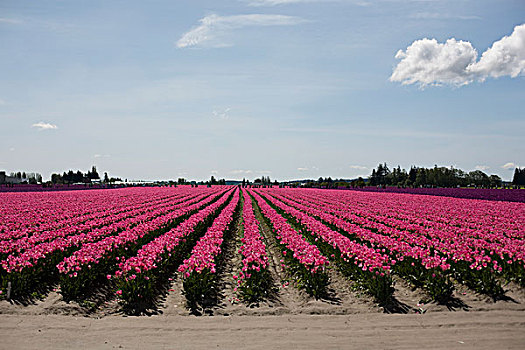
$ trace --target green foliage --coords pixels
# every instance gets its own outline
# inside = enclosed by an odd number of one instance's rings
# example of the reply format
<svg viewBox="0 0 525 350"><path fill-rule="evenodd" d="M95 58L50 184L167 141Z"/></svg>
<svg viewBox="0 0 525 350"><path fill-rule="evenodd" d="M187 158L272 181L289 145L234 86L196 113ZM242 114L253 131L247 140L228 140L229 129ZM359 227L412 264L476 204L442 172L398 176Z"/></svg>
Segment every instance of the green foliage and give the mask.
<svg viewBox="0 0 525 350"><path fill-rule="evenodd" d="M479 270L470 268L469 263L464 261L459 261L454 267L455 277L460 283L464 284L476 292L490 296L494 300L498 300L504 296L504 291L499 280L497 278L494 271L490 268L483 268Z"/></svg>
<svg viewBox="0 0 525 350"><path fill-rule="evenodd" d="M56 265L62 261L65 257L70 255L74 251L74 247L63 251L59 251L49 254L44 261L32 266L24 268L21 272L12 272L8 274L4 269L0 269L0 288L5 291L7 288L9 282L11 282L11 299L17 300L26 298L31 296L33 292L37 292L44 291L50 288L50 286L57 282L58 278L58 272Z"/></svg>
<svg viewBox="0 0 525 350"><path fill-rule="evenodd" d="M250 269L244 273L251 275L250 277L244 280L242 284L239 287L239 293L241 297L245 302L250 303L255 303L265 299L274 289L271 278L267 269L262 269L258 271L253 269Z"/></svg>
<svg viewBox="0 0 525 350"><path fill-rule="evenodd" d="M427 292L431 299L436 301L439 303L446 303L451 300L454 290L454 286L448 275L442 271L436 268L431 269L427 269L418 261L412 258L406 258L402 261L399 261L394 267L395 272L400 276L411 282L414 286L422 288Z"/></svg>
<svg viewBox="0 0 525 350"><path fill-rule="evenodd" d="M304 289L307 293L317 299L327 295L327 291L326 289L329 282L329 278L326 272L318 270L313 272L307 268L290 254L283 253L284 260L297 284L300 289ZM260 210L256 201L254 200L254 206L261 214L268 227L272 228L272 232L275 236L276 233L269 219L264 216ZM270 205L282 215L286 218L286 214L265 199ZM278 242L281 252L287 252L287 247L279 242ZM289 223L293 226L293 221L289 220Z"/></svg>
<svg viewBox="0 0 525 350"><path fill-rule="evenodd" d="M205 308L211 305L215 302L217 295L216 282L217 284L217 275L208 269L206 269L200 272L194 272L188 277L184 279L183 286L184 290L183 291L187 301L187 306L192 310L196 310L200 307Z"/></svg>
<svg viewBox="0 0 525 350"><path fill-rule="evenodd" d="M484 188L501 186L502 182L501 178L496 175L489 176L480 170L477 170L466 173L460 169L434 166L433 168L411 167L408 173L399 166L391 171L388 167L386 163L378 165L377 169L373 169L369 179L370 186L427 187L464 187L469 186L486 187Z"/></svg>

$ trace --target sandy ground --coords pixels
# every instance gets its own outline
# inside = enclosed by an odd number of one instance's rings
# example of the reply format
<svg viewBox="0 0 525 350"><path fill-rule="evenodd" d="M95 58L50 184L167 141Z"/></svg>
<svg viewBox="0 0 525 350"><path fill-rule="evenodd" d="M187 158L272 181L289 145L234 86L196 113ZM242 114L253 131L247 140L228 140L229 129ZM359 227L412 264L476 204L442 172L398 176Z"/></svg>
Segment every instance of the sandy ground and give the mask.
<svg viewBox="0 0 525 350"><path fill-rule="evenodd" d="M53 315L3 315L0 319L0 349L112 349L116 348L133 349L285 349L419 349L423 348L446 349L525 349L525 313L505 311L470 312L396 315L376 314L335 315L233 316L191 317L177 316L130 317L111 316L99 319Z"/></svg>

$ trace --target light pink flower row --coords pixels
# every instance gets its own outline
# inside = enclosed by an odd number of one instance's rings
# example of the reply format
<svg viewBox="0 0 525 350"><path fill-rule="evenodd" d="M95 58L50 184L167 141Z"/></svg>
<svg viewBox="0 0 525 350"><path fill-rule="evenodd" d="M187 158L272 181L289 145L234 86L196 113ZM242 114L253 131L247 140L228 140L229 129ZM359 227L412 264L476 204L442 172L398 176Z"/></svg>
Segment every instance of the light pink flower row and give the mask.
<svg viewBox="0 0 525 350"><path fill-rule="evenodd" d="M338 232L332 230L321 222L299 210L296 209L284 202L285 198L280 201L273 197L267 195L266 198L273 204L296 219L300 223L305 226L312 235L316 236L316 240L319 238L341 252L341 256L346 262L351 260L364 271L376 272L378 274L389 272L393 263L389 257L376 250L365 245L360 244L352 240Z"/></svg>
<svg viewBox="0 0 525 350"><path fill-rule="evenodd" d="M277 240L292 252L294 258L298 260L303 265L313 273L316 273L318 270L323 271L329 263L328 259L324 256L321 253L317 247L307 242L304 237L288 224L286 220L272 208L270 206L262 197L252 190L248 190L254 197L264 216L268 218L272 225L276 233Z"/></svg>
<svg viewBox="0 0 525 350"><path fill-rule="evenodd" d="M0 203L0 241L28 237L34 234L79 225L89 220L119 213L123 211L134 209L139 205L159 201L182 193L180 188L156 188L152 189L140 188L126 188L111 190L88 190L56 192L10 193L3 193Z"/></svg>
<svg viewBox="0 0 525 350"><path fill-rule="evenodd" d="M162 215L142 222L135 226L120 232L116 235L107 237L95 242L83 244L80 250L78 250L70 256L65 258L57 267L60 273L67 274L79 271L86 267L89 268L103 260L108 253L126 245L131 244L152 231L159 230L178 218L207 204L215 198L215 194L209 193L200 196L189 202L184 202L176 205Z"/></svg>
<svg viewBox="0 0 525 350"><path fill-rule="evenodd" d="M450 263L461 261L468 261L472 269L490 268L497 271L502 271L501 264L516 262L523 265L525 254L525 246L524 241L506 234L504 230L497 232L490 232L490 228L478 229L446 225L443 216L441 221L435 222L428 220L422 221L416 213L428 210L416 208L424 203L417 198L412 202L405 202L407 195L389 194L380 194L395 207L395 199L403 202L403 208L413 207L413 219L408 215L400 215L401 219L396 217L390 209L379 210L385 203L377 203L377 207L373 207L367 192L359 192L360 197L352 196L346 199L347 193L340 191L327 191L323 193L313 190L303 190L292 192L285 190L278 193L285 193L288 198L317 210L313 215L317 215L321 212L325 214L323 219L345 230L352 229L350 225L354 226L353 230L362 233L362 238L377 243L402 254L410 255L402 246L408 244L415 248L435 251L433 256L421 256L426 267L434 267L439 266L443 269L448 268ZM471 204L475 209L479 201L448 198L455 208L459 208L457 201L466 205ZM423 197L430 202L425 205L430 206L436 201L441 204L443 198L424 196L408 195L415 197ZM376 231L380 236L371 237L370 230ZM524 205L520 203L507 203L514 207ZM479 216L479 212L472 210L470 215ZM480 201L487 205L495 202ZM397 246L391 246L396 242L391 239L398 241ZM333 213L337 218L331 217L329 213ZM502 208L502 204L498 204L498 208ZM483 213L483 208L477 208ZM349 202L350 198L356 202ZM377 197L378 193L372 196Z"/></svg>
<svg viewBox="0 0 525 350"><path fill-rule="evenodd" d="M268 257L265 244L263 243L259 227L259 222L255 217L251 198L245 189L243 189L244 204L243 205L243 236L241 239L242 244L238 251L242 257L242 266L241 271L238 276L235 276L239 285L246 279L251 278L250 271L260 271L268 268Z"/></svg>
<svg viewBox="0 0 525 350"><path fill-rule="evenodd" d="M352 223L330 213L329 205L322 203L325 205L319 205L303 201L295 197L295 201L291 201L285 197L278 196L278 198L311 215L318 217L322 220L366 242L370 242L373 248L377 247L384 253L387 249L396 256L393 262L403 261L406 256L420 261L423 266L428 269L439 267L443 270L447 270L450 266L443 257L432 253L429 247L424 245L420 246L421 242L419 242L416 236L408 234L404 237L397 239L394 237L377 233ZM343 218L345 213L342 213Z"/></svg>
<svg viewBox="0 0 525 350"><path fill-rule="evenodd" d="M29 236L0 242L0 253L9 254L15 254L30 249L38 244L60 238L82 233L90 232L96 229L118 224L125 219L129 219L155 211L173 206L173 202L180 202L188 200L188 195L181 196L180 194L159 201L149 202L131 207L124 210L120 208L115 210L109 210L109 214L105 213L100 213L92 218L84 222L75 224L72 222L63 227L58 227L51 230L44 230L39 232L35 232Z"/></svg>
<svg viewBox="0 0 525 350"><path fill-rule="evenodd" d="M182 273L187 279L193 272L200 273L206 269L207 269L212 273L216 273L216 258L220 253L224 234L232 221L234 213L239 201L239 191L235 190L233 198L229 204L225 207L207 230L203 237L200 239L192 250L190 258L184 260L183 264L179 266L178 271Z"/></svg>
<svg viewBox="0 0 525 350"><path fill-rule="evenodd" d="M318 204L324 208L329 207L332 212L339 216L357 223L368 228L376 230L384 234L416 244L433 249L453 262L464 261L471 263L470 268L480 270L489 266L496 271L502 271L501 264L512 263L524 264L525 256L525 241L506 234L506 230L500 228L500 231L489 232L489 228L477 229L446 225L440 222L434 223L426 220L423 224L420 220L418 225L406 217L402 220L391 216L387 217L379 214L361 212L357 215L348 212L348 204L334 200L334 203L322 202ZM521 203L507 203L513 206L525 206ZM469 201L476 202L480 201L460 199L464 203ZM490 204L493 202L481 201L485 204ZM473 211L471 215L480 215ZM474 208L476 203L472 203ZM430 196L429 200L434 199ZM418 221L416 217L414 221Z"/></svg>
<svg viewBox="0 0 525 350"><path fill-rule="evenodd" d="M125 232L138 224L146 222L152 219L166 214L173 210L175 207L188 205L186 201L185 203L177 203L170 207L157 210L102 227L85 233L64 237L60 237L54 240L36 245L30 249L26 250L20 255L11 254L5 259L1 261L2 268L8 273L15 272L21 272L23 269L35 266L41 263L45 263L45 259L51 254L56 252L63 251L91 242L95 242L107 236L123 230Z"/></svg>
<svg viewBox="0 0 525 350"><path fill-rule="evenodd" d="M205 220L217 210L229 197L232 191L229 191L216 201L200 210L178 225L174 228L145 245L138 251L136 255L119 264L119 269L116 273L117 278L123 276L127 279L132 279L136 278L137 274L143 273L157 268L157 264L162 260L165 253L171 254L174 249L179 246L180 242L193 232L196 226Z"/></svg>

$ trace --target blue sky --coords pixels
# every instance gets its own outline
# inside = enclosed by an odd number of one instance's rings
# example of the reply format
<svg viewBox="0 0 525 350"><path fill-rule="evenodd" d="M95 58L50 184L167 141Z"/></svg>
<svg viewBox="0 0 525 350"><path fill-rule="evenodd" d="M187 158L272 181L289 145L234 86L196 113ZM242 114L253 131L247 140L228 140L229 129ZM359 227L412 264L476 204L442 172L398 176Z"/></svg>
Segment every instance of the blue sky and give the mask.
<svg viewBox="0 0 525 350"><path fill-rule="evenodd" d="M0 5L0 169L36 171L48 178L52 172L90 168L94 164L111 175L134 179L210 178L253 179L262 175L281 180L325 176L350 178L367 174L380 162L404 167L441 165L473 170L477 168L510 180L515 166L525 166L523 147L525 131L525 26L525 1L497 1L471 0L396 0L360 1L346 0L116 1L4 1Z"/></svg>

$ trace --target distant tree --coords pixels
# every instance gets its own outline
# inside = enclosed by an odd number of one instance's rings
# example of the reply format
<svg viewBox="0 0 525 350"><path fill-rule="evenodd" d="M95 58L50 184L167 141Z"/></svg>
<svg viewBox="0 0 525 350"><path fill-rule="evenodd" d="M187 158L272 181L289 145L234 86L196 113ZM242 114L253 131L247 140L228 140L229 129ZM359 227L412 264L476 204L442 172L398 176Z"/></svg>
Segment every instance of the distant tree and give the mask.
<svg viewBox="0 0 525 350"><path fill-rule="evenodd" d="M516 168L514 174L512 182L514 185L521 186L525 185L525 168L521 169L520 168Z"/></svg>
<svg viewBox="0 0 525 350"><path fill-rule="evenodd" d="M365 182L363 178L362 177L358 177L358 178L355 183L355 186L361 188L363 188L365 186Z"/></svg>
<svg viewBox="0 0 525 350"><path fill-rule="evenodd" d="M477 186L488 187L490 184L490 180L487 174L480 170L476 170L468 173L468 177L471 183Z"/></svg>
<svg viewBox="0 0 525 350"><path fill-rule="evenodd" d="M87 178L89 178L91 180L101 179L97 171L96 166L92 166L92 167L91 171L88 171L87 174Z"/></svg>
<svg viewBox="0 0 525 350"><path fill-rule="evenodd" d="M103 181L104 183L108 183L109 182L109 178L107 172L105 172L104 175L104 179Z"/></svg>
<svg viewBox="0 0 525 350"><path fill-rule="evenodd" d="M419 187L426 186L427 184L427 179L426 172L427 172L425 168L419 168L417 169L416 178L414 185L415 187Z"/></svg>
<svg viewBox="0 0 525 350"><path fill-rule="evenodd" d="M496 188L501 186L502 184L502 179L497 175L490 175L489 179L490 181L490 187Z"/></svg>
<svg viewBox="0 0 525 350"><path fill-rule="evenodd" d="M411 186L413 186L416 180L417 172L417 168L413 166L411 166L408 176L408 184Z"/></svg>

